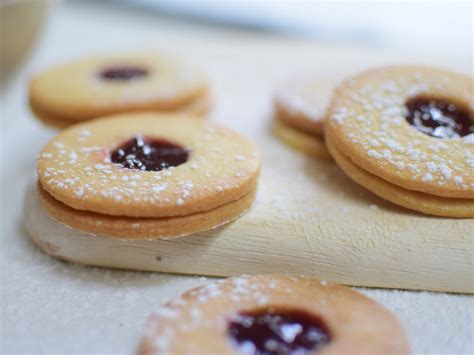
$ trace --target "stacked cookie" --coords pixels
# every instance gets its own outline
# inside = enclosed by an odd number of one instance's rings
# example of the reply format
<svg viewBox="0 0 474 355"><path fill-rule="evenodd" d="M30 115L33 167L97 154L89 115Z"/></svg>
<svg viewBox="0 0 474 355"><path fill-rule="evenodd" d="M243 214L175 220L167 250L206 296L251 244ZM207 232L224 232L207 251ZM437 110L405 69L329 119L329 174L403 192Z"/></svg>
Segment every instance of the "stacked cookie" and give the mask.
<svg viewBox="0 0 474 355"><path fill-rule="evenodd" d="M326 143L331 154L346 174L356 182L383 198L404 207L432 215L466 218L474 217L474 118L473 114L474 94L471 77L441 69L421 67L391 67L368 71L344 82L335 92L328 111L328 123L325 130Z"/></svg>
<svg viewBox="0 0 474 355"><path fill-rule="evenodd" d="M97 235L127 238L129 239L175 237L211 229L233 220L250 208L255 196L260 164L260 156L257 148L251 141L237 133L221 126L192 118L173 114L141 113L128 113L94 120L65 129L45 146L38 158L38 191L43 207L50 216L67 226Z"/></svg>
<svg viewBox="0 0 474 355"><path fill-rule="evenodd" d="M329 152L336 162L351 179L381 197L401 206L430 215L464 218L474 217L474 94L471 77L442 69L422 67L388 67L368 71L346 80L335 89L325 115L321 115L320 125L324 125L324 139ZM315 150L306 143L308 134L314 126L302 125L303 120L296 115L291 116L286 113L292 105L304 103L321 113L321 105L326 99L329 86L311 91L312 99L306 98L301 91L291 101L288 92L286 102L279 94L275 104L277 121L289 122L301 131L307 131L306 136L294 132L291 139L284 137L287 142L299 142L299 148L306 152ZM321 97L320 101L316 101L315 97Z"/></svg>
<svg viewBox="0 0 474 355"><path fill-rule="evenodd" d="M30 107L37 118L48 125L61 128L83 121L106 115L126 112L151 111L188 113L197 116L204 116L211 107L210 91L207 76L198 68L177 58L161 53L146 53L105 55L86 58L49 69L40 73L31 80L29 94Z"/></svg>
<svg viewBox="0 0 474 355"><path fill-rule="evenodd" d="M323 124L326 119L326 109L337 80L332 78L322 77L296 79L288 82L278 90L274 101L275 113L273 124L273 130L276 136L289 145L309 155L324 158L330 158L323 140Z"/></svg>

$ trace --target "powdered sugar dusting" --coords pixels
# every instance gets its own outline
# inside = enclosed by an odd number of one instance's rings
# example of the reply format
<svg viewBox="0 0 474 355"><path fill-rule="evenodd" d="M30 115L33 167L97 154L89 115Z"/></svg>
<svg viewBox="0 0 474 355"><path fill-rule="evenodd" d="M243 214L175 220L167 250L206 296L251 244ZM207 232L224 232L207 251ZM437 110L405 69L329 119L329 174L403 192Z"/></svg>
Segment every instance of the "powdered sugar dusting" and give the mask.
<svg viewBox="0 0 474 355"><path fill-rule="evenodd" d="M238 316L240 310L258 309L263 306L276 306L287 303L286 301L294 291L293 286L301 286L312 280L301 277L255 276L244 275L210 283L189 291L177 298L167 302L155 310L147 324L146 339L157 353L172 353L176 351L176 347L186 334L202 328L219 329L227 326L227 320ZM202 347L198 349L192 346L203 346L187 343L188 351L192 353L202 352ZM329 284L325 281L316 282L323 287ZM211 306L217 308L213 311L209 311ZM317 284L311 284L313 288Z"/></svg>
<svg viewBox="0 0 474 355"><path fill-rule="evenodd" d="M412 181L444 189L448 186L454 190L471 190L474 182L473 158L472 149L468 146L474 143L474 133L461 138L441 139L428 136L411 127L405 118L407 111L405 104L406 99L417 95L454 90L458 84L447 75L434 76L429 70L406 71L395 75L388 69L381 69L371 74L374 79L370 82L360 77L346 83L339 96L335 98L329 117L330 125L336 127L355 150L359 151L367 156L368 170L372 172L371 165L382 178L397 180L401 176ZM353 154L348 150L347 155ZM385 175L379 172L384 171Z"/></svg>
<svg viewBox="0 0 474 355"><path fill-rule="evenodd" d="M466 136L463 139L465 143L470 144L474 144L474 134L470 134Z"/></svg>
<svg viewBox="0 0 474 355"><path fill-rule="evenodd" d="M88 209L89 201L96 207L99 199L105 206L108 199L112 206L122 206L128 209L140 206L144 216L154 214L153 210L165 206L176 208L189 205L191 199L195 204L202 198L214 193L236 188L247 181L258 169L260 157L252 145L245 145L236 135L210 123L204 123L194 141L186 145L190 151L190 159L186 163L160 171L143 171L125 168L119 164L112 163L110 157L111 150L125 139L120 135L116 143L111 143L109 138L103 135L105 128L92 124L88 128L78 127L74 130L65 131L48 144L38 156L38 171L41 183L47 191L57 196L66 196L61 201L69 201L71 207L75 207L75 203L80 204L82 209ZM123 129L125 136L130 134L126 124L121 123L117 129ZM211 139L203 145L201 139L205 135ZM218 164L224 169L214 169L212 164ZM174 140L173 136L164 138ZM217 202L225 201L225 197ZM104 213L108 211L97 211Z"/></svg>
<svg viewBox="0 0 474 355"><path fill-rule="evenodd" d="M334 79L331 78L331 83L328 83L328 78L311 78L309 79L307 78L294 80L288 83L278 90L276 94L276 101L288 111L296 115L303 115L307 120L316 121L321 121L325 119L325 111L330 99L332 92L332 85L334 85Z"/></svg>

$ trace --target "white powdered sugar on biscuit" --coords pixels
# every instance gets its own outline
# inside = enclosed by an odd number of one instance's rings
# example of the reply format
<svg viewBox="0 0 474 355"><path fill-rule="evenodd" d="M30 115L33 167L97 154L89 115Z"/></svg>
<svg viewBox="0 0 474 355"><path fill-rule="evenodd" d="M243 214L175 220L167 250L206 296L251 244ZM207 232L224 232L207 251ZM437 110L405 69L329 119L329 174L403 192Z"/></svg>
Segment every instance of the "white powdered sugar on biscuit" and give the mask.
<svg viewBox="0 0 474 355"><path fill-rule="evenodd" d="M440 187L460 198L466 191L472 195L472 186L474 182L473 155L474 133L463 137L442 139L428 135L418 130L408 123L406 101L414 97L428 97L441 98L447 95L457 97L460 103L465 102L467 107L472 104L473 94L469 92L466 76L429 68L414 69L410 68L392 67L364 73L339 87L330 110L329 127L336 142L341 142L341 149L359 165L368 171L390 182L402 185L405 180L411 189L426 190L442 194Z"/></svg>

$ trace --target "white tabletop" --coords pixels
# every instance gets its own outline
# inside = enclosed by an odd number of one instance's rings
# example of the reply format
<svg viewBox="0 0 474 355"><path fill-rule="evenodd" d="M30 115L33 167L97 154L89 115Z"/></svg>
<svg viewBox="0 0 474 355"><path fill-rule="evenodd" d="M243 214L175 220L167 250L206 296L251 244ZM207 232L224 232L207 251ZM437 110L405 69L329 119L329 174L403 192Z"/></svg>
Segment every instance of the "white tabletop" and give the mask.
<svg viewBox="0 0 474 355"><path fill-rule="evenodd" d="M24 189L34 170L36 153L55 133L34 121L27 108L26 91L28 79L32 72L45 65L79 55L113 49L150 47L165 48L193 58L204 64L208 55L212 53L214 66L210 69L220 85L233 86L221 73L228 73L230 62L236 63L240 60L252 60L230 45L239 42L241 35L233 31L221 30L218 34L211 28L196 29L190 24L175 25L174 21L137 12L109 10L102 6L92 11L89 7L75 4L59 6L39 45L1 96L2 148L1 164L2 208L1 259L2 353L133 353L136 349L146 318L154 308L166 298L172 297L189 288L211 280L206 278L100 269L61 262L43 254L31 243L21 224L21 211ZM474 325L473 297L467 295L371 289L360 290L385 305L399 318L406 330L415 353L473 353ZM221 115L230 109L220 102L212 117L218 120ZM233 92L245 102L245 87L233 87ZM238 123L228 122L232 127ZM215 48L210 52L205 48Z"/></svg>

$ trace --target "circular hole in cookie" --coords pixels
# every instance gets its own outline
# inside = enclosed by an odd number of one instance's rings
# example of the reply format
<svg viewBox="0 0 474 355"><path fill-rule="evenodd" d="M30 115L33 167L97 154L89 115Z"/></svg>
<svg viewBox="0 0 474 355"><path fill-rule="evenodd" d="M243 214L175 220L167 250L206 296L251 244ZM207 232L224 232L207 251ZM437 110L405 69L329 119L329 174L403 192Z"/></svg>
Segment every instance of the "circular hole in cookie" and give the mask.
<svg viewBox="0 0 474 355"><path fill-rule="evenodd" d="M117 147L111 154L111 161L125 168L146 171L159 171L180 165L186 162L189 157L189 151L182 147L165 139L157 138L151 138L136 136Z"/></svg>
<svg viewBox="0 0 474 355"><path fill-rule="evenodd" d="M297 310L284 310L262 309L254 311L239 313L236 317L231 320L228 325L228 335L235 346L245 353L260 354L302 354L310 352L314 353L331 340L326 326L322 320L303 311Z"/></svg>
<svg viewBox="0 0 474 355"><path fill-rule="evenodd" d="M463 104L447 99L423 96L418 96L409 99L405 103L407 109L406 120L416 129L427 135L434 137L447 139L461 137L474 133L474 121L469 109Z"/></svg>
<svg viewBox="0 0 474 355"><path fill-rule="evenodd" d="M133 66L117 66L113 67L103 68L99 73L100 78L104 80L117 81L127 81L131 80L145 77L149 75L149 71L145 68Z"/></svg>

